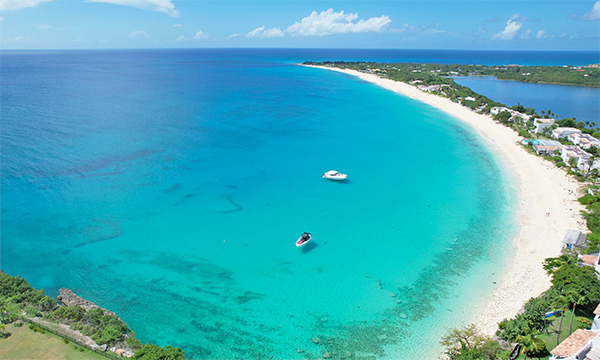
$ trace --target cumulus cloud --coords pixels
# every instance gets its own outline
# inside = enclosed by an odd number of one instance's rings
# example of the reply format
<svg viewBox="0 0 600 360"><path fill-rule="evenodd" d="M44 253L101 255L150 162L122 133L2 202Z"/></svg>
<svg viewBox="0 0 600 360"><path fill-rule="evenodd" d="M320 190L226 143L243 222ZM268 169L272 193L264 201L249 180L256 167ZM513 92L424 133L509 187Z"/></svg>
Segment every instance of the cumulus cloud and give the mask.
<svg viewBox="0 0 600 360"><path fill-rule="evenodd" d="M591 11L587 13L584 14L583 17L584 20L599 20L600 18L600 1L597 1L593 6Z"/></svg>
<svg viewBox="0 0 600 360"><path fill-rule="evenodd" d="M265 26L262 26L246 34L246 37L253 38L265 38L282 37L284 36L284 32L279 28L273 28L265 30Z"/></svg>
<svg viewBox="0 0 600 360"><path fill-rule="evenodd" d="M209 37L209 35L205 34L201 31L199 31L194 35L194 39L201 40L201 39L205 39Z"/></svg>
<svg viewBox="0 0 600 360"><path fill-rule="evenodd" d="M176 41L181 42L181 41L185 41L186 39L184 35L180 34L176 39Z"/></svg>
<svg viewBox="0 0 600 360"><path fill-rule="evenodd" d="M238 33L234 33L227 37L227 39L230 39L235 38L240 36L240 34Z"/></svg>
<svg viewBox="0 0 600 360"><path fill-rule="evenodd" d="M386 30L391 21L387 15L383 15L379 17L373 17L366 20L362 19L358 20L358 13L345 13L344 11L336 12L332 9L319 12L314 11L308 16L282 30L279 27L267 29L263 26L259 27L252 31L246 34L246 37L255 38L263 38L282 37L286 35L297 36L323 36L336 34L355 33L381 32Z"/></svg>
<svg viewBox="0 0 600 360"><path fill-rule="evenodd" d="M546 37L545 32L545 30L539 30L536 35L537 40L538 39L542 39Z"/></svg>
<svg viewBox="0 0 600 360"><path fill-rule="evenodd" d="M337 13L330 9L319 13L314 11L308 16L288 27L286 31L289 35L308 36L322 36L335 34L354 33L382 32L391 21L388 16L384 15L380 17L374 17L364 20L354 21L358 19L358 13L350 13L346 14L343 10Z"/></svg>
<svg viewBox="0 0 600 360"><path fill-rule="evenodd" d="M0 11L7 10L14 10L22 8L33 7L37 6L41 3L51 1L53 0L3 0L1 1L0 2Z"/></svg>
<svg viewBox="0 0 600 360"><path fill-rule="evenodd" d="M515 38L520 29L522 28L523 24L520 20L521 20L520 14L515 14L507 21L505 29L501 32L493 35L493 39L507 40L511 40Z"/></svg>
<svg viewBox="0 0 600 360"><path fill-rule="evenodd" d="M107 3L128 6L151 11L155 11L164 13L169 16L174 17L179 16L179 11L175 10L175 6L172 4L172 0L87 0L87 2L94 2ZM31 1L33 0L26 0Z"/></svg>

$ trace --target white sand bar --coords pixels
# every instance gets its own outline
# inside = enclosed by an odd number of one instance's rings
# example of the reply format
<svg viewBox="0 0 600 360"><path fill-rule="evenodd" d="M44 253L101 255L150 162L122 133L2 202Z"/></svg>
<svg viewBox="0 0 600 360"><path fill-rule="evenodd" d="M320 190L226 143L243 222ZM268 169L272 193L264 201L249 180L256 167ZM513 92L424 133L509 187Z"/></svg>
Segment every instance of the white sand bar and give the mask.
<svg viewBox="0 0 600 360"><path fill-rule="evenodd" d="M520 225L518 236L514 239L515 255L501 281L496 287L486 308L475 323L485 333L493 335L497 329L497 323L506 318L513 318L528 300L539 295L550 287L550 281L542 267L543 259L560 255L562 240L567 230L572 229L586 231L584 220L578 216L584 207L577 202L577 190L579 183L567 176L565 172L547 161L528 153L518 145L519 137L516 132L494 121L490 116L479 114L446 98L424 92L411 85L352 70L317 66L319 68L337 71L356 76L366 81L433 106L469 125L488 142L493 150L498 153L513 177L519 190L519 215Z"/></svg>

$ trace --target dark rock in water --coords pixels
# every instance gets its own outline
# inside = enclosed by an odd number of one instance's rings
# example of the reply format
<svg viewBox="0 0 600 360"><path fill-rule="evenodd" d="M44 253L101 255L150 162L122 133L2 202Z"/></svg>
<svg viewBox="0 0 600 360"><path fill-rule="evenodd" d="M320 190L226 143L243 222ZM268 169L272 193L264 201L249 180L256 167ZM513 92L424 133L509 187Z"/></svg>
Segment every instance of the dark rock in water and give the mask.
<svg viewBox="0 0 600 360"><path fill-rule="evenodd" d="M324 359L328 359L332 358L333 354L329 352L324 352L322 356L323 356Z"/></svg>
<svg viewBox="0 0 600 360"><path fill-rule="evenodd" d="M310 340L315 344L319 344L321 343L321 339L319 337L315 337Z"/></svg>

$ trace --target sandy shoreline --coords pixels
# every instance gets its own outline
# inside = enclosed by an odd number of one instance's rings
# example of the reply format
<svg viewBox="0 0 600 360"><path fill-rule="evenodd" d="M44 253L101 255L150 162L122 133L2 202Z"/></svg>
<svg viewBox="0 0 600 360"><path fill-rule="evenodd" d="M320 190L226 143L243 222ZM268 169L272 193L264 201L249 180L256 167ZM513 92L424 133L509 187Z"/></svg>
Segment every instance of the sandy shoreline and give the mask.
<svg viewBox="0 0 600 360"><path fill-rule="evenodd" d="M577 182L568 178L565 172L555 167L550 163L526 152L516 143L521 139L513 130L493 121L490 116L478 114L448 99L423 92L411 85L352 70L323 67L317 67L351 75L435 107L469 125L488 142L491 148L499 155L515 180L519 193L519 217L520 227L518 235L514 240L515 254L501 281L496 287L486 308L475 323L485 333L493 335L497 329L497 323L506 318L514 317L528 299L537 296L550 287L550 281L542 267L542 263L545 258L559 256L563 238L567 230L572 229L585 230L585 222L577 216L584 207L577 202Z"/></svg>

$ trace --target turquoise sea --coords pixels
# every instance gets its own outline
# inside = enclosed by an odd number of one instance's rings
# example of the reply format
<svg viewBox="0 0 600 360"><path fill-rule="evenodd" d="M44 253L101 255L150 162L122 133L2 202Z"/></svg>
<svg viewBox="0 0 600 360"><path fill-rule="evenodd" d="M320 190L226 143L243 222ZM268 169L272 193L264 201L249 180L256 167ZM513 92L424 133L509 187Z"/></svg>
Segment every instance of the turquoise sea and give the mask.
<svg viewBox="0 0 600 360"><path fill-rule="evenodd" d="M182 347L192 359L314 359L329 351L335 357L391 359L431 359L440 351L438 341L448 328L470 323L484 307L511 254L516 225L516 188L494 153L469 128L434 108L338 73L294 65L300 60L351 59L352 53L335 56L334 51L250 50L148 50L114 51L1 52L2 271L21 276L56 297L59 287L67 287L101 306L114 311L131 326L141 340ZM320 178L330 168L349 174L348 181L340 183ZM305 230L313 234L313 242L299 250L293 243ZM421 58L447 55L422 54ZM400 61L398 53L387 56Z"/></svg>

